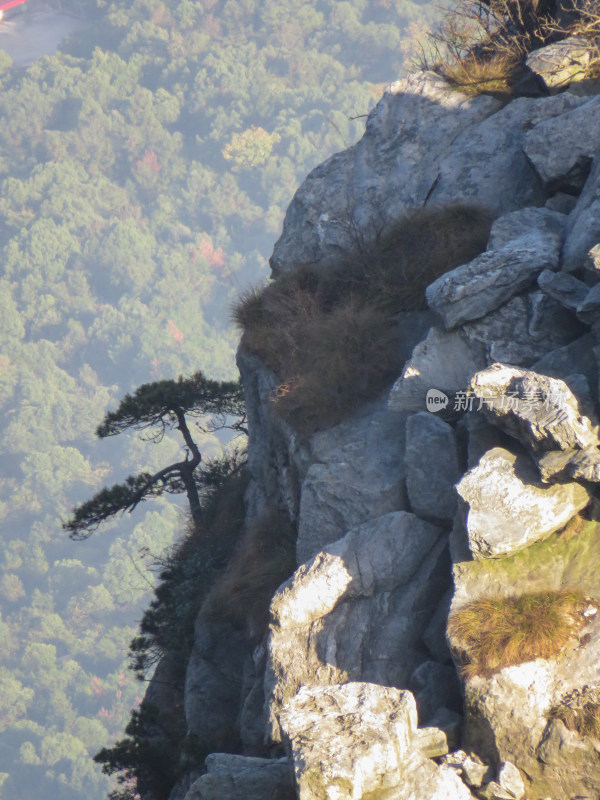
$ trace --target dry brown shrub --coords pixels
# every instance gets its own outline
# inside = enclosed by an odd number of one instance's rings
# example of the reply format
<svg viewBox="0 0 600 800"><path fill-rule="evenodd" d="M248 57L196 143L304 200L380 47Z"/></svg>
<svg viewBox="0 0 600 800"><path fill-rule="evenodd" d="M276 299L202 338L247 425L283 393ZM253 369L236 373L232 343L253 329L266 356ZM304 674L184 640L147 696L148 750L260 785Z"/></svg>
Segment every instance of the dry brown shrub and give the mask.
<svg viewBox="0 0 600 800"><path fill-rule="evenodd" d="M444 272L469 261L485 249L492 220L490 213L474 205L458 204L453 206L419 210L388 226L369 242L356 237L355 247L335 264L318 271L305 267L291 270L261 290L253 290L242 297L233 312L234 320L243 331L242 343L246 349L259 355L282 381L273 397L276 411L297 429L308 434L321 427L334 424L356 409L361 402L376 396L401 369L393 316L400 311L425 308L425 288Z"/></svg>
<svg viewBox="0 0 600 800"><path fill-rule="evenodd" d="M497 596L480 599L451 615L448 622L449 633L459 644L463 673L469 677L480 675L488 677L504 667L520 664L540 658L554 658L586 622L583 612L589 603L579 592L567 590L554 591L549 590L529 593L513 597Z"/></svg>
<svg viewBox="0 0 600 800"><path fill-rule="evenodd" d="M322 313L313 317L310 325L303 330L302 346L296 354L294 368L295 379L292 390L275 399L276 412L298 430L309 433L320 427L335 424L357 408L362 402L375 396L399 373L402 364L398 354L397 337L392 323L385 313L369 305L350 300L328 313Z"/></svg>
<svg viewBox="0 0 600 800"><path fill-rule="evenodd" d="M425 288L443 274L470 261L485 250L493 220L490 210L471 204L456 204L439 208L423 209L408 215L383 232L380 238L379 257L370 259L367 297L371 303L392 313L425 308Z"/></svg>
<svg viewBox="0 0 600 800"><path fill-rule="evenodd" d="M279 585L293 573L296 567L295 550L295 532L288 518L282 512L266 512L246 529L227 569L222 577L218 580L203 606L202 611L203 616L228 621L254 638L260 638L268 626L270 601Z"/></svg>

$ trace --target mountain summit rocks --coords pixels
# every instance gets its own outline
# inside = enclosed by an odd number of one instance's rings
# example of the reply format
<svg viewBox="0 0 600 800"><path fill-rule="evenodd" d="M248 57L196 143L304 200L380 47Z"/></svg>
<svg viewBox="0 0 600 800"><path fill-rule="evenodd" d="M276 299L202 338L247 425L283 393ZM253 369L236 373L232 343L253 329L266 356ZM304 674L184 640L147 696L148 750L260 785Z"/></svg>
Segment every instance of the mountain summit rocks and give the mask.
<svg viewBox="0 0 600 800"><path fill-rule="evenodd" d="M407 334L402 351L405 364L393 387L334 427L304 437L275 417L271 397L278 378L255 356L241 349L238 356L248 399L251 482L247 497L250 517L268 505L284 511L298 531L296 572L273 593L268 632L247 643L234 670L211 670L227 687L214 686L216 696L239 696L239 714L228 701L227 729L237 731L245 756L278 756L267 762L230 762L223 773L208 758L207 773L196 781L185 800L222 795L222 800L237 800L246 775L249 798L265 800L289 791L292 766L296 796L301 800L444 800L596 797L600 795L599 743L577 714L573 698L600 685L600 567L598 399L600 248L600 97L580 89L502 102L490 96L470 98L452 91L439 76L424 72L391 85L370 115L362 141L313 170L292 199L271 263L276 281L302 266L326 270L365 239L417 209L470 201L491 210L496 218L484 253L435 279L425 292L430 311L393 320ZM488 675L466 669L464 652L446 626L448 618L478 601L574 591L582 596L567 644L554 656L504 664L501 650ZM559 80L572 81L579 56L570 42L529 60L552 93L558 88L546 67L559 63ZM188 707L201 717L202 694L190 663ZM430 391L446 397L443 410L427 408ZM214 704L207 704L205 720L213 720Z"/></svg>

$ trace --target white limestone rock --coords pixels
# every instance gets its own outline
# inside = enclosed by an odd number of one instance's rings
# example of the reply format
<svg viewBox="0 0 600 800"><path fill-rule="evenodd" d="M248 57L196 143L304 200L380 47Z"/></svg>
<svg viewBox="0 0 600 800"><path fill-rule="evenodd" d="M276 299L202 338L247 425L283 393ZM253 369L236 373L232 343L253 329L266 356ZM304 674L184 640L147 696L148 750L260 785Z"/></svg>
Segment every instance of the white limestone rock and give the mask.
<svg viewBox="0 0 600 800"><path fill-rule="evenodd" d="M507 791L511 796L517 800L521 800L525 795L525 785L522 777L517 767L509 761L504 761L499 768L497 776L497 781L503 789Z"/></svg>
<svg viewBox="0 0 600 800"><path fill-rule="evenodd" d="M591 48L589 43L578 37L569 37L563 40L538 49L528 55L525 63L542 81L545 86L553 93L563 90L572 83L582 80L587 74L591 58Z"/></svg>
<svg viewBox="0 0 600 800"><path fill-rule="evenodd" d="M415 701L410 692L368 683L347 683L328 687L303 687L281 712L280 722L294 765L299 800L352 800L380 794L391 800L469 800L471 794L455 773L430 761L420 750Z"/></svg>
<svg viewBox="0 0 600 800"><path fill-rule="evenodd" d="M505 431L537 452L548 450L577 448L581 449L598 445L598 421L582 414L578 400L564 381L534 372L498 363L474 375L470 387L485 415Z"/></svg>
<svg viewBox="0 0 600 800"><path fill-rule="evenodd" d="M505 556L546 538L552 533L565 525L577 512L586 506L590 498L588 491L578 483L545 485L539 481L535 469L527 457L516 455L502 448L494 448L483 456L477 466L467 472L457 485L457 490L464 503L464 510L469 549L475 559Z"/></svg>
<svg viewBox="0 0 600 800"><path fill-rule="evenodd" d="M429 658L420 640L448 584L445 537L440 529L405 511L388 514L357 527L302 566L276 593L272 602L265 689L270 735L276 742L280 737L277 718L281 709L300 687L338 683L349 680L406 686L416 667Z"/></svg>

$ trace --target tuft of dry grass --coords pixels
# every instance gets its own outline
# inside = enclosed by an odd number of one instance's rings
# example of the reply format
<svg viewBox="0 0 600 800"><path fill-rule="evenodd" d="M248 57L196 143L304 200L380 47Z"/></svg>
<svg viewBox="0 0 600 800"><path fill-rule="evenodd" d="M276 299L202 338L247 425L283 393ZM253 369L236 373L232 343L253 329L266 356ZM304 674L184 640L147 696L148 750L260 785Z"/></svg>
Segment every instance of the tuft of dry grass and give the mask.
<svg viewBox="0 0 600 800"><path fill-rule="evenodd" d="M264 288L247 292L233 310L234 321L243 331L242 343L246 349L259 355L282 381L273 397L276 412L301 432L309 434L321 427L339 422L365 400L375 397L402 368L393 316L401 311L425 308L425 288L443 273L469 261L485 249L493 216L486 210L466 203L447 207L419 210L390 225L371 241L355 241L355 247L335 264L319 271L306 266L292 270Z"/></svg>
<svg viewBox="0 0 600 800"><path fill-rule="evenodd" d="M561 720L569 730L574 731L584 738L592 738L600 741L600 690L589 687L580 690L576 690L563 700L561 704L551 712L551 717Z"/></svg>
<svg viewBox="0 0 600 800"><path fill-rule="evenodd" d="M554 658L585 623L586 619L582 612L589 606L586 600L578 591L565 590L556 591L551 590L528 593L518 596L494 596L478 600L451 615L448 622L449 635L457 642L464 675L470 677L477 675L488 677L504 667L520 664L540 658Z"/></svg>
<svg viewBox="0 0 600 800"><path fill-rule="evenodd" d="M509 54L500 54L487 60L472 54L460 59L450 61L445 67L444 76L454 88L469 96L476 96L484 93L508 96L512 94L511 81L519 62L515 55Z"/></svg>
<svg viewBox="0 0 600 800"><path fill-rule="evenodd" d="M218 580L203 605L201 613L205 616L231 622L234 626L245 631L253 638L260 638L268 626L270 602L276 590L296 569L295 548L296 536L292 525L283 513L270 511L265 513L246 529L226 571Z"/></svg>

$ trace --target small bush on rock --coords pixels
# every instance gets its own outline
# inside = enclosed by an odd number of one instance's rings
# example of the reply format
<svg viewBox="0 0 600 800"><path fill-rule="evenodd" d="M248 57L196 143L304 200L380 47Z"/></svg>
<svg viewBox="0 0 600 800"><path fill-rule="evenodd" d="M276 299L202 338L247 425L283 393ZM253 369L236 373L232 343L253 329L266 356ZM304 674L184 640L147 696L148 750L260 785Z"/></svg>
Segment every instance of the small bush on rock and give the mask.
<svg viewBox="0 0 600 800"><path fill-rule="evenodd" d="M459 656L465 676L470 677L477 675L488 677L503 668L542 658L550 659L556 656L587 620L583 613L589 604L579 592L567 590L553 591L549 590L529 593L518 596L496 596L480 599L451 615L448 622L449 635L458 644Z"/></svg>
<svg viewBox="0 0 600 800"><path fill-rule="evenodd" d="M574 731L584 738L592 738L600 741L600 690L586 687L582 690L576 690L566 697L560 705L554 709L551 716L561 720L569 730Z"/></svg>
<svg viewBox="0 0 600 800"><path fill-rule="evenodd" d="M443 273L471 260L486 248L492 216L484 209L472 205L458 204L436 209L423 209L408 215L393 225L384 226L377 236L367 241L350 229L349 237L354 240L354 247L335 263L317 270L305 266L292 270L261 290L251 290L242 297L233 312L234 320L243 331L242 343L246 349L259 355L282 381L272 399L277 413L301 432L309 434L322 427L335 424L352 412L364 401L376 397L401 369L394 317L398 312L425 308L425 288Z"/></svg>
<svg viewBox="0 0 600 800"><path fill-rule="evenodd" d="M552 0L458 0L457 4L448 10L438 30L431 34L422 54L419 65L420 69L431 69L446 78L452 86L469 95L492 93L507 95L513 94L528 55L537 49L571 36L579 36L589 49L590 58L582 77L590 80L600 75L600 13L597 0L583 0L563 3Z"/></svg>

